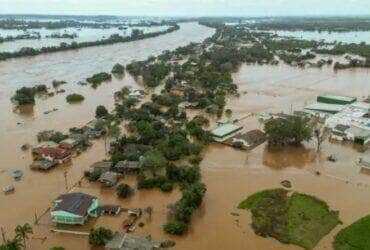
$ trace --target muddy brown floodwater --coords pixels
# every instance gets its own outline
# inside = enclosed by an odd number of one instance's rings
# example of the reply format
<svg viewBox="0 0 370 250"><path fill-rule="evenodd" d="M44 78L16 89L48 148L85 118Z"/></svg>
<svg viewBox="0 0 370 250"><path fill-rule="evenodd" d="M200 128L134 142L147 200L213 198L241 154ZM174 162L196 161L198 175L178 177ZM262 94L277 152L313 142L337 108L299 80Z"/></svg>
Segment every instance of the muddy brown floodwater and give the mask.
<svg viewBox="0 0 370 250"><path fill-rule="evenodd" d="M47 173L32 172L28 170L31 152L22 152L19 147L24 143L35 143L35 136L38 131L51 128L65 131L70 127L80 125L90 120L97 105L103 104L111 108L113 104L113 92L125 85L140 87L127 74L123 80L114 79L111 83L104 84L94 91L90 88L77 86L75 82L97 72L109 70L116 61L125 63L133 59L143 59L152 54L158 54L164 49L172 49L193 41L200 41L213 34L213 30L194 24L183 24L179 31L160 37L137 42L40 56L28 59L19 59L0 63L0 139L0 169L6 170L0 174L0 185L12 183L17 187L15 194L6 196L0 193L0 224L10 234L15 225L33 221L34 212L41 216L54 197L65 191L63 172L68 170L68 184L75 183L90 164L105 157L103 143L95 141L93 147L73 160L73 165L57 168ZM207 148L201 165L203 180L208 187L202 207L194 214L189 233L182 237L164 235L161 228L166 218L167 205L177 200L181 194L176 190L168 195L156 190L138 191L129 200L117 200L113 190L103 190L97 185L83 181L80 187L75 187L73 191L81 191L98 196L102 203L120 204L125 207L139 207L154 206L154 212L151 220L145 215L142 219L146 226L136 229L135 234L145 236L150 235L155 239L174 239L177 243L175 249L300 249L294 246L285 245L273 239L256 236L250 226L251 217L249 212L236 209L237 204L246 197L263 189L280 187L281 180L291 180L294 190L316 196L326 201L332 209L339 210L343 225L337 227L318 244L317 249L331 249L333 237L340 229L369 213L370 203L368 196L370 189L370 175L361 172L354 160L364 155L351 146L325 141L320 154L316 154L314 142L306 145L302 148L289 148L282 151L270 151L264 144L248 152L213 143ZM231 98L228 103L235 118L262 112L276 112L302 108L306 103L313 102L317 94L325 92L363 97L370 93L369 71L361 69L341 71L335 74L331 68L315 69L299 69L283 65L275 66L251 66L242 66L234 78L240 89L240 98ZM45 100L38 100L33 113L13 114L9 98L15 89L23 85L50 82L54 79L63 79L72 82L62 87L69 92L76 91L87 97L82 105L66 105L64 94ZM52 227L48 212L34 228L34 239L30 240L30 249L47 249L52 246L62 245L69 249L90 249L85 237L49 233ZM103 225L119 231L124 215L117 217L102 217L77 230L86 231L94 225ZM253 115L240 122L246 130L262 128ZM9 176L14 169L22 169L25 174L21 181L13 182ZM339 160L334 163L326 161L326 157L334 153ZM57 107L56 112L43 116L43 111ZM134 176L123 181L134 185ZM40 237L47 237L46 241L40 241ZM240 214L233 217L232 212ZM316 175L317 170L322 174Z"/></svg>

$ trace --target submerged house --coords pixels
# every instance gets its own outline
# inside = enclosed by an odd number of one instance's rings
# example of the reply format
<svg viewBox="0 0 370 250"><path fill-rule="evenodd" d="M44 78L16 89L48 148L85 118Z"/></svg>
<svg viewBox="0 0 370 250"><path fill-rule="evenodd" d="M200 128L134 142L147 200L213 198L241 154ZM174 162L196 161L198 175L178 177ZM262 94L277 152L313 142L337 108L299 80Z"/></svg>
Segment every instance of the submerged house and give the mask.
<svg viewBox="0 0 370 250"><path fill-rule="evenodd" d="M243 129L243 127L235 124L229 123L223 123L225 124L220 124L214 129L211 132L213 136L213 139L218 142L222 142L236 135L239 131Z"/></svg>
<svg viewBox="0 0 370 250"><path fill-rule="evenodd" d="M141 165L139 161L133 161L123 160L125 161L120 161L115 165L113 169L117 172L119 173L123 173L136 172L140 170Z"/></svg>
<svg viewBox="0 0 370 250"><path fill-rule="evenodd" d="M119 174L114 172L109 171L102 174L101 175L99 179L99 182L102 183L103 186L107 187L111 187L117 184L119 178Z"/></svg>
<svg viewBox="0 0 370 250"><path fill-rule="evenodd" d="M142 237L136 236L129 234L122 234L117 232L111 240L105 245L105 249L108 250L148 250L161 249L160 246L161 246L160 242L159 242Z"/></svg>
<svg viewBox="0 0 370 250"><path fill-rule="evenodd" d="M52 221L59 224L80 225L84 225L87 221L89 217L97 217L98 215L97 208L99 207L99 203L97 198L93 196L87 194L81 193L68 193L61 195L53 201L54 207L51 212Z"/></svg>

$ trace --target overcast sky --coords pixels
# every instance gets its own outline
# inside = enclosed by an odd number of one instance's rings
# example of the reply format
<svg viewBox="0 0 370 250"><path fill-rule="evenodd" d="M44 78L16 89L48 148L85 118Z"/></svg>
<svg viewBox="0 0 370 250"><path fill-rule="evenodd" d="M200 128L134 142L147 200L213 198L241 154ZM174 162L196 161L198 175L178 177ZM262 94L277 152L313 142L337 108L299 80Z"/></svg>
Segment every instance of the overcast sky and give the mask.
<svg viewBox="0 0 370 250"><path fill-rule="evenodd" d="M58 14L101 14L124 15L171 16L231 16L235 15L240 16L300 15L370 15L370 0L0 0L0 14L19 13Z"/></svg>

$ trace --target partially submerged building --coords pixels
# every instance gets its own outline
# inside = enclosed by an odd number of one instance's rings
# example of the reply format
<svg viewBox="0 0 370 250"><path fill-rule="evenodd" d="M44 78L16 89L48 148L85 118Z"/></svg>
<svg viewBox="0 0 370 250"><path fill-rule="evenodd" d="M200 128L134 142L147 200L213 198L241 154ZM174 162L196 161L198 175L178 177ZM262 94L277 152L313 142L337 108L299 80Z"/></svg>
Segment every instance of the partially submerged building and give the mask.
<svg viewBox="0 0 370 250"><path fill-rule="evenodd" d="M223 124L219 124L216 128L211 131L213 138L215 141L222 142L236 135L239 131L243 129L243 127L235 124L229 123L225 123Z"/></svg>
<svg viewBox="0 0 370 250"><path fill-rule="evenodd" d="M133 172L137 172L140 170L141 166L140 162L138 161L133 161L123 160L125 161L120 161L113 167L114 171L118 172L123 174Z"/></svg>
<svg viewBox="0 0 370 250"><path fill-rule="evenodd" d="M161 243L156 241L150 240L142 237L131 235L133 234L124 234L116 232L112 240L111 240L105 245L105 249L110 250L151 250L160 249Z"/></svg>
<svg viewBox="0 0 370 250"><path fill-rule="evenodd" d="M309 113L315 115L317 115L321 113L326 114L335 114L343 110L345 106L337 104L318 103L314 103L305 107L304 110Z"/></svg>
<svg viewBox="0 0 370 250"><path fill-rule="evenodd" d="M370 169L370 156L365 156L361 158L360 157L359 163L363 168Z"/></svg>
<svg viewBox="0 0 370 250"><path fill-rule="evenodd" d="M98 161L100 162L95 162L95 163L91 165L92 172L97 173L100 175L111 170L112 164L112 162L106 161Z"/></svg>
<svg viewBox="0 0 370 250"><path fill-rule="evenodd" d="M51 212L52 221L57 224L80 225L84 225L87 221L89 217L98 217L97 208L99 207L99 203L97 198L93 196L87 194L81 193L67 193L59 196L53 203L54 207Z"/></svg>

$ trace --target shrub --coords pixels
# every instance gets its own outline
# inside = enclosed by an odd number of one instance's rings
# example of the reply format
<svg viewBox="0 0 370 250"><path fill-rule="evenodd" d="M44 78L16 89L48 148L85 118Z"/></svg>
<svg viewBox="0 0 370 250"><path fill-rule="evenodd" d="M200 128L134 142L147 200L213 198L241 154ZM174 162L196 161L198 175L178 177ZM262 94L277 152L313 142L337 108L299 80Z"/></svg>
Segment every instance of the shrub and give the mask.
<svg viewBox="0 0 370 250"><path fill-rule="evenodd" d="M67 102L69 103L73 103L82 102L84 100L84 96L83 96L79 94L74 93L69 95L66 98Z"/></svg>
<svg viewBox="0 0 370 250"><path fill-rule="evenodd" d="M122 65L118 63L114 65L111 71L111 73L116 74L124 74L125 67Z"/></svg>
<svg viewBox="0 0 370 250"><path fill-rule="evenodd" d="M86 81L91 84L92 84L92 87L96 88L96 87L102 83L102 82L111 80L112 78L111 74L109 74L105 72L101 72L101 73L96 74L91 77L87 78Z"/></svg>
<svg viewBox="0 0 370 250"><path fill-rule="evenodd" d="M188 230L188 226L186 223L179 221L173 221L169 222L163 226L163 230L167 233L169 234L180 235L184 234Z"/></svg>
<svg viewBox="0 0 370 250"><path fill-rule="evenodd" d="M121 198L126 198L132 195L133 194L133 190L129 185L125 184L121 184L117 186L117 196Z"/></svg>
<svg viewBox="0 0 370 250"><path fill-rule="evenodd" d="M173 190L173 184L169 182L164 182L166 183L161 184L161 187L160 185L161 190L165 192L169 192Z"/></svg>
<svg viewBox="0 0 370 250"><path fill-rule="evenodd" d="M93 228L90 230L89 239L89 244L93 245L94 246L104 246L109 239L110 241L113 237L113 232L109 229L107 229L103 227L98 227L100 228Z"/></svg>

